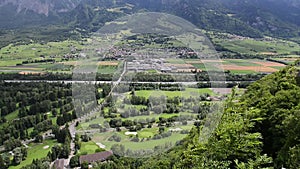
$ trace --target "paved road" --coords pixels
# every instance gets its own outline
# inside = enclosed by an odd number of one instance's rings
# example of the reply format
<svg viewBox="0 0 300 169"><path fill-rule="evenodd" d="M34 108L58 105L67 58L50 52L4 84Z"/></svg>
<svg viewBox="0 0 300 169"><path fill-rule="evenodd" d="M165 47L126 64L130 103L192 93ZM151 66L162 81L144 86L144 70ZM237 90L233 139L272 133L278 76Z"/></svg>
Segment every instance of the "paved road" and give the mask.
<svg viewBox="0 0 300 169"><path fill-rule="evenodd" d="M69 131L71 135L71 139L70 146L71 151L69 156L70 157L63 162L65 162L65 166L69 166L70 159L75 155L75 144L74 139L75 141L76 127L75 128L76 123L80 120L78 119L74 120L69 126Z"/></svg>
<svg viewBox="0 0 300 169"><path fill-rule="evenodd" d="M69 131L72 137L70 145L71 151L68 159L65 160L65 166L68 166L71 158L74 156L75 156L75 142L76 127L76 123L80 121L82 121L98 112L100 107L106 102L104 101L103 103L93 110L93 111L86 115L73 121L72 122L69 126ZM126 67L127 63L125 61L124 66L124 68L122 73L117 81L113 83L113 87L112 87L110 92L109 95L111 95L113 91L113 90L122 80L122 79L126 72ZM84 131L85 134L88 131ZM112 83L110 82L104 82L107 83ZM97 131L99 132L99 128ZM71 83L73 83L72 80ZM52 82L54 81L49 81ZM61 81L64 82L66 81ZM46 82L48 82L47 80ZM109 131L111 131L110 129Z"/></svg>

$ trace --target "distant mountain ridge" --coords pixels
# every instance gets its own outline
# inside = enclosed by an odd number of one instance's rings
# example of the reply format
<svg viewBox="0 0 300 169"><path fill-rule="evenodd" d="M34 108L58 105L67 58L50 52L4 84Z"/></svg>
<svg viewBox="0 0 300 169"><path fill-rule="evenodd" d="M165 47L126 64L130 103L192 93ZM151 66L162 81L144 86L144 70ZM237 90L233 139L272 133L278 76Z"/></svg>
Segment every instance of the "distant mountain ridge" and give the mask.
<svg viewBox="0 0 300 169"><path fill-rule="evenodd" d="M225 7L235 15L232 16L246 23L250 26L262 32L272 35L282 36L283 34L286 36L299 36L300 24L300 1L296 0L236 0L220 0Z"/></svg>
<svg viewBox="0 0 300 169"><path fill-rule="evenodd" d="M43 25L56 23L60 19L60 15L68 12L74 9L78 4L81 0L0 0L0 28L18 28L30 26Z"/></svg>
<svg viewBox="0 0 300 169"><path fill-rule="evenodd" d="M80 1L81 0L4 0L0 1L0 7L4 7L7 5L12 5L16 7L16 11L14 11L18 14L22 12L26 13L28 11L32 11L38 14L42 14L48 16L50 12L56 13L67 12L73 9L77 6Z"/></svg>
<svg viewBox="0 0 300 169"><path fill-rule="evenodd" d="M51 24L63 25L71 28L69 29L80 28L90 32L99 29L105 22L110 21L124 15L142 11L147 11L164 12L176 15L188 20L200 28L215 31L225 32L252 37L261 37L265 35L281 37L291 37L300 36L300 1L296 0L80 0L2 0L0 3L0 28L4 29L17 28L25 26L35 26Z"/></svg>

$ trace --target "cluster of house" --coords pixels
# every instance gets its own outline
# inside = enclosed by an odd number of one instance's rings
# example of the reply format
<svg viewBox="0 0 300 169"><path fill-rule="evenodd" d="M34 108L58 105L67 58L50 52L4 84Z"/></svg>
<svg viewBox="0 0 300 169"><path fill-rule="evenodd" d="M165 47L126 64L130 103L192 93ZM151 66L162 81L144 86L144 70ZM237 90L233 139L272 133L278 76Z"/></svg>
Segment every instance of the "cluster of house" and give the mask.
<svg viewBox="0 0 300 169"><path fill-rule="evenodd" d="M134 60L130 62L127 63L127 70L130 71L138 72L142 72L150 70L156 70L162 72L170 73L171 72L177 72L177 68L176 67L171 65L167 65L164 59L152 59L148 58L150 59L138 60Z"/></svg>
<svg viewBox="0 0 300 169"><path fill-rule="evenodd" d="M63 56L63 59L71 59L82 58L86 58L87 57L85 53L77 53L75 54L67 54Z"/></svg>
<svg viewBox="0 0 300 169"><path fill-rule="evenodd" d="M131 55L131 51L133 50L125 48L119 48L113 47L109 49L108 50L104 48L100 48L96 49L96 53L99 54L105 54L105 59L110 60L120 60L124 57L126 56L130 56Z"/></svg>
<svg viewBox="0 0 300 169"><path fill-rule="evenodd" d="M85 155L80 156L79 161L81 165L83 162L87 162L90 166L90 168L92 168L91 164L94 163L98 162L102 162L106 161L109 157L113 155L113 152L111 151L106 151L97 153L93 154ZM66 164L66 159L57 159L54 163L54 168L57 169L66 169L68 166L68 164Z"/></svg>

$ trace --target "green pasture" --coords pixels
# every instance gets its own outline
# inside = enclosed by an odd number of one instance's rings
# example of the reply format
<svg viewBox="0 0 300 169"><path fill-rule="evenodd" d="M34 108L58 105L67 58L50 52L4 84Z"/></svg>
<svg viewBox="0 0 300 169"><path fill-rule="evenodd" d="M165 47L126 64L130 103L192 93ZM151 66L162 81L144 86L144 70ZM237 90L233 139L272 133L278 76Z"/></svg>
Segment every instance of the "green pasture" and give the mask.
<svg viewBox="0 0 300 169"><path fill-rule="evenodd" d="M128 139L122 139L122 141L120 142L109 141L105 140L99 139L101 134L98 134L94 135L94 139L98 140L107 147L106 148L106 149L110 149L112 145L116 144L120 144L124 145L126 149L137 150L141 150L152 149L156 146L161 145L165 145L165 143L169 142L173 144L173 145L178 141L183 139L186 135L185 135L178 133L174 133L169 137L165 138L156 140L150 140L142 142L133 142ZM148 135L150 135L149 132Z"/></svg>
<svg viewBox="0 0 300 169"><path fill-rule="evenodd" d="M290 54L294 52L299 50L300 46L296 43L282 40L276 40L268 41L249 39L245 39L247 40L234 40L230 41L226 40L220 40L220 45L227 49L228 49L235 52L246 54L252 54L268 52L276 54Z"/></svg>
<svg viewBox="0 0 300 169"><path fill-rule="evenodd" d="M256 71L248 70L230 70L230 73L237 74L257 74L257 72Z"/></svg>
<svg viewBox="0 0 300 169"><path fill-rule="evenodd" d="M32 43L25 45L17 45L11 44L7 46L0 49L0 55L2 59L12 60L15 59L33 59L38 58L42 55L47 56L53 56L58 55L60 56L66 54L71 53L72 49L80 50L84 47L79 43L81 42L77 41L65 40L67 41L53 42L49 42L44 44L40 43Z"/></svg>
<svg viewBox="0 0 300 169"><path fill-rule="evenodd" d="M239 66L261 66L260 64L254 63L252 62L256 61L260 62L262 60L248 59L225 59L222 61L225 61L221 64L231 64Z"/></svg>
<svg viewBox="0 0 300 169"><path fill-rule="evenodd" d="M81 142L81 146L79 151L79 155L81 153L94 154L96 149L100 148L99 147L95 142L91 141L87 142Z"/></svg>
<svg viewBox="0 0 300 169"><path fill-rule="evenodd" d="M186 64L184 59L183 59L169 58L171 59L166 59L167 62L173 64Z"/></svg>
<svg viewBox="0 0 300 169"><path fill-rule="evenodd" d="M57 144L58 143L54 140L45 140L42 144L38 143L32 143L28 145L28 155L26 159L19 164L21 165L15 166L10 166L9 169L19 169L23 167L32 163L33 159L40 159L47 156L48 153L55 144ZM46 146L49 146L47 149Z"/></svg>
<svg viewBox="0 0 300 169"><path fill-rule="evenodd" d="M213 91L211 89L207 88L200 89L192 88L187 88L183 91L172 91L148 90L143 90L135 91L135 94L138 96L142 96L148 98L151 96L152 96L156 97L165 95L167 97L183 97L187 98L188 97L199 96L199 95L207 93L207 94L214 95Z"/></svg>
<svg viewBox="0 0 300 169"><path fill-rule="evenodd" d="M98 70L97 71L98 73L107 74L113 74L117 71L118 67L116 66L98 66Z"/></svg>

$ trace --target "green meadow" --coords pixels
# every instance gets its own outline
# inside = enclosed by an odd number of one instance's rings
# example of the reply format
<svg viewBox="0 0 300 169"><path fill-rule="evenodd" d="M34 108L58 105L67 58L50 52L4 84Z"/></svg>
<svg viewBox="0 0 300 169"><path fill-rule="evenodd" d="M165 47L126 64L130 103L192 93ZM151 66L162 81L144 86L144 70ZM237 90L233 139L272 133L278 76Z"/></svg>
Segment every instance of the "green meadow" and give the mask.
<svg viewBox="0 0 300 169"><path fill-rule="evenodd" d="M44 140L44 142L42 144L38 143L32 143L28 145L28 155L26 159L19 164L21 165L15 166L10 166L9 169L19 169L23 167L32 163L33 159L40 159L47 156L48 153L55 144L57 144L58 143L54 140Z"/></svg>

